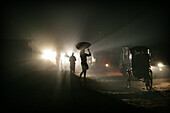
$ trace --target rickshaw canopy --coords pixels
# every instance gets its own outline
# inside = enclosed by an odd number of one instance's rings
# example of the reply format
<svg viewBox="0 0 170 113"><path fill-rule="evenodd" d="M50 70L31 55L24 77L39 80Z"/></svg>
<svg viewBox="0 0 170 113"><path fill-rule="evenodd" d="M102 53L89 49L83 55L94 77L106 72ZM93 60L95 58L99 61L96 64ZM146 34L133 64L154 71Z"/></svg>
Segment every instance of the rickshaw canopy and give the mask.
<svg viewBox="0 0 170 113"><path fill-rule="evenodd" d="M150 51L150 48L143 46L138 46L130 48L130 52L133 54L136 50L138 52L145 51L143 52L148 52L148 48Z"/></svg>
<svg viewBox="0 0 170 113"><path fill-rule="evenodd" d="M139 78L143 78L149 71L150 63L150 56L151 58L150 49L148 47L142 46L138 46L130 48L130 52L132 55L132 60L131 64L132 62L133 75Z"/></svg>

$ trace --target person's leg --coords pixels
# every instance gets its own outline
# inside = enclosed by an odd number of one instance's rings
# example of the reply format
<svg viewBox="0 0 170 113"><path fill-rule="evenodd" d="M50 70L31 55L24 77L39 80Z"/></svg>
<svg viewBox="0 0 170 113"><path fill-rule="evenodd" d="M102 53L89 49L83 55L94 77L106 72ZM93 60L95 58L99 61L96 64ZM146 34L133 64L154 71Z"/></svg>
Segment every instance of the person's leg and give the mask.
<svg viewBox="0 0 170 113"><path fill-rule="evenodd" d="M84 78L86 78L86 72L89 68L87 62L84 66Z"/></svg>
<svg viewBox="0 0 170 113"><path fill-rule="evenodd" d="M70 65L70 73L72 69Z"/></svg>
<svg viewBox="0 0 170 113"><path fill-rule="evenodd" d="M75 73L75 64L73 67L73 71L72 69L74 75Z"/></svg>
<svg viewBox="0 0 170 113"><path fill-rule="evenodd" d="M86 78L86 70L84 70L84 78Z"/></svg>
<svg viewBox="0 0 170 113"><path fill-rule="evenodd" d="M81 77L83 73L83 69L81 73L80 72L80 77Z"/></svg>
<svg viewBox="0 0 170 113"><path fill-rule="evenodd" d="M80 78L84 72L84 66L85 65L81 64L82 68L82 72L80 74Z"/></svg>

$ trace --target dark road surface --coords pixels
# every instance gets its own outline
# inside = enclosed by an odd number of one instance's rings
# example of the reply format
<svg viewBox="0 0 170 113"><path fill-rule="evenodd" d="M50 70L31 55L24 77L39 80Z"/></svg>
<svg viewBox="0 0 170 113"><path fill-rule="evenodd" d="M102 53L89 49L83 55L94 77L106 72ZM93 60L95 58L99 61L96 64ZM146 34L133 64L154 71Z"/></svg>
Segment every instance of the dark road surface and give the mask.
<svg viewBox="0 0 170 113"><path fill-rule="evenodd" d="M3 66L1 71L3 75L2 78L3 81L1 87L2 87L1 106L1 113L12 112L41 112L72 112L70 111L78 112L82 112L86 111L91 112L122 112L138 112L136 113L143 112L166 112L170 108L164 108L151 109L144 107L138 106L134 106L123 101L119 98L119 94L115 95L110 95L112 94L98 92L98 91L93 89L98 86L98 82L92 79L88 78L85 80L75 75L70 75L70 72L61 72L57 71L53 66L43 69L38 69L35 65L39 61L33 63L26 64L20 63L20 65ZM141 95L137 93L133 95ZM148 96L147 92L145 95ZM128 95L123 95L126 96Z"/></svg>

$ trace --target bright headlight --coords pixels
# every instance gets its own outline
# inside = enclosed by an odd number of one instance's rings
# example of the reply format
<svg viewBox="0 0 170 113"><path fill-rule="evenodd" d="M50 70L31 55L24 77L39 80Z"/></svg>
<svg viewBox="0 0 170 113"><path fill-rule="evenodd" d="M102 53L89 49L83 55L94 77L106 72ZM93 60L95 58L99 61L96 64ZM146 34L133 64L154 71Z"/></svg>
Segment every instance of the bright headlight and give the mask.
<svg viewBox="0 0 170 113"><path fill-rule="evenodd" d="M107 67L110 65L106 64L104 65Z"/></svg>
<svg viewBox="0 0 170 113"><path fill-rule="evenodd" d="M42 56L41 57L46 60L49 60L55 64L56 60L56 52L51 50L44 50Z"/></svg>
<svg viewBox="0 0 170 113"><path fill-rule="evenodd" d="M163 64L162 63L158 63L158 67L163 67Z"/></svg>

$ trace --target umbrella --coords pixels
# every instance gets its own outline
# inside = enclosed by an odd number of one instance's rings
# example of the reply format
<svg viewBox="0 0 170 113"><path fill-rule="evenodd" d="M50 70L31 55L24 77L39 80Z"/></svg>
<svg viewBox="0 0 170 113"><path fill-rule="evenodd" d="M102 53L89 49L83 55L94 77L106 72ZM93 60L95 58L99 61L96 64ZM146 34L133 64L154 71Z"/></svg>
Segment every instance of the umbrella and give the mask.
<svg viewBox="0 0 170 113"><path fill-rule="evenodd" d="M91 43L87 42L80 42L76 44L76 48L80 50L83 49L85 49L91 46Z"/></svg>

